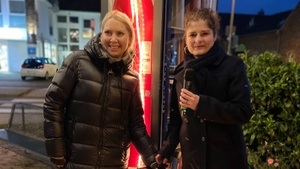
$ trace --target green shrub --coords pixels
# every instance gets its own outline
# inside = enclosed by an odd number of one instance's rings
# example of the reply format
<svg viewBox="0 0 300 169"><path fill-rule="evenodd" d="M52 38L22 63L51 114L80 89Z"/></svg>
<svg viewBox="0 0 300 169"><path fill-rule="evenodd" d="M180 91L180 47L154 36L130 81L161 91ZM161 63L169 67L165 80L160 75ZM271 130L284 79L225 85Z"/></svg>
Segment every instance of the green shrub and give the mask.
<svg viewBox="0 0 300 169"><path fill-rule="evenodd" d="M247 72L251 87L251 101L253 108L254 114L249 123L244 126L244 133L247 146L248 160L251 167L257 169L263 168L264 169L268 168L299 169L300 167L300 82L300 65L294 61L284 63L280 56L269 52L265 52L257 56L248 57L248 53L241 54L240 56L244 61L247 67Z"/></svg>

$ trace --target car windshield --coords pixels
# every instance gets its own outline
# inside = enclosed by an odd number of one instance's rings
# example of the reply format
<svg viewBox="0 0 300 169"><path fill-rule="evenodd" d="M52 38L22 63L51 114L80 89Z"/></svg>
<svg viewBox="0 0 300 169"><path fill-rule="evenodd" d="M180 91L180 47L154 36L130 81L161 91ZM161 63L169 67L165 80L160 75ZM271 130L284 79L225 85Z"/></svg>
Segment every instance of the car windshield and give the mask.
<svg viewBox="0 0 300 169"><path fill-rule="evenodd" d="M26 59L24 62L24 67L28 68L32 67L33 68L43 64L52 64L53 62L48 58L28 58L30 59Z"/></svg>

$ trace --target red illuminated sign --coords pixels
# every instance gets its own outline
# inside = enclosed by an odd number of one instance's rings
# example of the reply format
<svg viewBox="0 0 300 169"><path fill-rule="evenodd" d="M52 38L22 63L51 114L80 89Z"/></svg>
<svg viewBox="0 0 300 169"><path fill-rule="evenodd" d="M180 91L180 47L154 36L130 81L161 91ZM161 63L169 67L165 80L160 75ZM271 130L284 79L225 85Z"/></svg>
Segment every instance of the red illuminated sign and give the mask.
<svg viewBox="0 0 300 169"><path fill-rule="evenodd" d="M150 135L151 131L151 121L152 103L151 99L152 93L152 74L151 76L152 68L152 49L153 27L153 7L152 0L115 0L113 8L121 11L125 13L132 19L134 26L136 34L136 56L134 59L134 63L133 68L139 72L140 77L141 95L143 100L145 114L144 115L144 119L146 124L147 130ZM136 149L131 145L129 163L129 167L137 167L139 162L139 155Z"/></svg>

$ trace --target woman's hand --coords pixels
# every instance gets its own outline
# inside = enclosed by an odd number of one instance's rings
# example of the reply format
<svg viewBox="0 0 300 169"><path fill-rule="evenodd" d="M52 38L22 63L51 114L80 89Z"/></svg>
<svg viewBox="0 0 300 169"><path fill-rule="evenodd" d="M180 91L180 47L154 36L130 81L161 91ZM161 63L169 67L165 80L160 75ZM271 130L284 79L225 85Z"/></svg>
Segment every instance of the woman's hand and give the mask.
<svg viewBox="0 0 300 169"><path fill-rule="evenodd" d="M58 169L61 169L65 167L66 163L66 158L64 157L51 157L50 160L55 164Z"/></svg>
<svg viewBox="0 0 300 169"><path fill-rule="evenodd" d="M182 107L189 108L193 110L196 110L199 102L200 100L200 96L193 93L188 90L183 88L182 90L181 88L180 98L179 102L181 106Z"/></svg>
<svg viewBox="0 0 300 169"><path fill-rule="evenodd" d="M167 158L163 158L160 154L157 154L155 157L157 164L160 164L158 165L163 164L167 164L168 160Z"/></svg>

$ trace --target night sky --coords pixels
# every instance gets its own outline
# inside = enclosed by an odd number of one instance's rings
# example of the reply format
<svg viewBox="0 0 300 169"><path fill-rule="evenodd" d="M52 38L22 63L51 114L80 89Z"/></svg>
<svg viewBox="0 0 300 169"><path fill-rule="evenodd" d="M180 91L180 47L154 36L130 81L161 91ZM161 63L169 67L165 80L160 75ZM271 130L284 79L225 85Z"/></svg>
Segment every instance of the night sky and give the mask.
<svg viewBox="0 0 300 169"><path fill-rule="evenodd" d="M68 10L83 11L100 12L101 8L100 0L59 0L59 5L61 10Z"/></svg>
<svg viewBox="0 0 300 169"><path fill-rule="evenodd" d="M270 15L294 9L296 6L300 1L300 0L235 0L235 13L242 14L257 14L260 10L264 10L265 15ZM232 0L218 0L219 4L218 11L221 13L230 13L231 11Z"/></svg>
<svg viewBox="0 0 300 169"><path fill-rule="evenodd" d="M289 10L294 9L296 6L300 1L300 0L235 0L235 13L244 14L257 14L260 10L264 10L265 14L268 15L286 11ZM102 0L59 0L60 8L60 9L65 10L87 11L96 12L100 12L101 8L101 4L100 1ZM231 8L232 0L219 0L219 5L217 10L222 13L229 13L231 12Z"/></svg>

